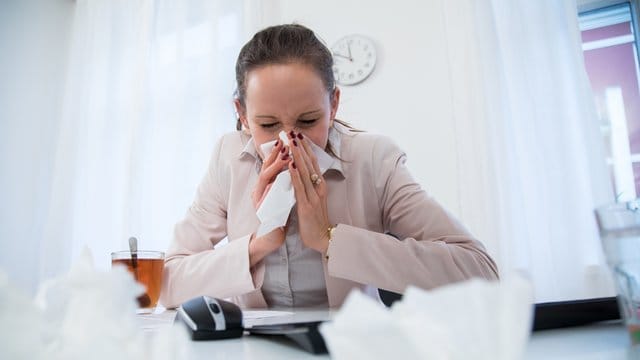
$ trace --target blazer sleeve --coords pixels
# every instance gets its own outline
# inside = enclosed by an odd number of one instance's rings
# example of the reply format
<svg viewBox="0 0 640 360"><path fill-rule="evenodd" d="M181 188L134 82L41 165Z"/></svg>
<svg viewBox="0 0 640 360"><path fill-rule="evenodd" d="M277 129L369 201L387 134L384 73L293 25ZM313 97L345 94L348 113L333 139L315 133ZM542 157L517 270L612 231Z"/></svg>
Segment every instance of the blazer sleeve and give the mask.
<svg viewBox="0 0 640 360"><path fill-rule="evenodd" d="M166 254L160 302L167 308L172 308L193 297L204 295L226 298L250 292L262 286L265 266L259 266L250 269L249 254L248 248L251 234L237 239L229 239L228 244L214 249L215 245L227 236L227 211L225 190L228 186L225 182L225 174L228 158L224 156L225 146L223 137L215 148L207 171L197 190L195 198L184 219L175 225L173 240Z"/></svg>
<svg viewBox="0 0 640 360"><path fill-rule="evenodd" d="M373 145L371 163L366 166L373 176L368 176L373 182L381 212L384 229L393 236L339 223L333 234L329 249L328 271L330 275L392 291L402 293L409 284L427 289L475 277L492 280L498 278L497 267L480 242L472 237L465 228L414 181L405 165L406 156L392 141L380 137Z"/></svg>

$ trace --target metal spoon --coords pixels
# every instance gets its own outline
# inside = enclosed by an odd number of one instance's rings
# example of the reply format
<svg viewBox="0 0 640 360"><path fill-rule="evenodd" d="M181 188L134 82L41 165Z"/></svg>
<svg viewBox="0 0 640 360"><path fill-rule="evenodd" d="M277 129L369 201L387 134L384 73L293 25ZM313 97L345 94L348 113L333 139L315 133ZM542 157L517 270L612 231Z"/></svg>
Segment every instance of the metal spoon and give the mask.
<svg viewBox="0 0 640 360"><path fill-rule="evenodd" d="M137 237L129 237L129 247L131 255L131 260L135 280L139 282L138 275L138 265L137 242ZM146 287L145 292L137 298L140 307L144 308L148 307L151 303L150 299L146 292Z"/></svg>
<svg viewBox="0 0 640 360"><path fill-rule="evenodd" d="M135 237L130 237L129 240L129 247L131 255L132 262L132 266L134 270L135 277L136 281L138 279L137 274L137 238Z"/></svg>

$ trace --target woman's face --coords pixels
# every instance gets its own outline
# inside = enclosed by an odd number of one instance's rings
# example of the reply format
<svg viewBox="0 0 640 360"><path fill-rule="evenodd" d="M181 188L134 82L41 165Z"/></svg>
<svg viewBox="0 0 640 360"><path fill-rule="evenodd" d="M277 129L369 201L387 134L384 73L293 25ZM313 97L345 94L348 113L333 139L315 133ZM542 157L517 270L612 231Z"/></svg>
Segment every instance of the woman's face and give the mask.
<svg viewBox="0 0 640 360"><path fill-rule="evenodd" d="M243 125L248 128L254 140L258 153L264 157L260 150L260 145L278 138L278 134L283 130L288 133L292 130L301 133L317 145L324 149L327 143L329 130L332 125L339 104L339 90L335 89L335 96L331 97L319 75L309 66L297 63L267 65L251 70L246 77L245 107L243 109L237 99L235 105Z"/></svg>

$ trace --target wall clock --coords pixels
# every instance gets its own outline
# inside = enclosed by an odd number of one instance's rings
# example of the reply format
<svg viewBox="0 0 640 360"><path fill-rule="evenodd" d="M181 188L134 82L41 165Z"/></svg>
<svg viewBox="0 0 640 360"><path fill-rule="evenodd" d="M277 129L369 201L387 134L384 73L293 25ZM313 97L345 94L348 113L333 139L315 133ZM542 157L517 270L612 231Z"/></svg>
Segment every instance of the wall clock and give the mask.
<svg viewBox="0 0 640 360"><path fill-rule="evenodd" d="M332 46L331 50L334 62L333 71L336 82L341 85L354 85L359 83L366 79L372 72L376 63L376 51L375 46L372 40L362 35L349 35L340 39Z"/></svg>

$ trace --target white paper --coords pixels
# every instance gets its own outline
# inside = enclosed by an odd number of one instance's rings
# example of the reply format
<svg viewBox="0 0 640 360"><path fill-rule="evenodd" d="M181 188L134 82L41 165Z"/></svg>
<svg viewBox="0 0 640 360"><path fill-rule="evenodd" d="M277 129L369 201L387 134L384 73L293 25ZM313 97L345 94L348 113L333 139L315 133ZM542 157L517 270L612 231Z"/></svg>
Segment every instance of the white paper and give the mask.
<svg viewBox="0 0 640 360"><path fill-rule="evenodd" d="M255 236L261 236L270 232L279 227L285 226L292 208L295 204L295 195L291 180L290 172L287 169L278 175L272 185L257 211L256 214L261 223ZM316 157L322 174L330 167L333 162L333 158L322 149L312 142L309 142ZM267 157L274 147L276 140L262 144L260 148L264 156ZM278 136L285 145L289 144L287 136L285 132L281 131Z"/></svg>
<svg viewBox="0 0 640 360"><path fill-rule="evenodd" d="M473 280L428 291L409 287L401 301L395 303L390 310L357 291L352 292L332 322L321 325L320 329L333 359L374 358L408 358L436 360L440 359L457 360L469 359L492 360L508 360L522 358L531 328L533 293L529 281L515 275L510 281L492 282Z"/></svg>
<svg viewBox="0 0 640 360"><path fill-rule="evenodd" d="M155 311L150 314L137 314L136 317L137 323L139 328L146 332L156 332L165 328L169 327L173 325L176 318L177 312L176 310L168 310L164 309L163 311Z"/></svg>
<svg viewBox="0 0 640 360"><path fill-rule="evenodd" d="M275 317L290 316L294 314L293 312L284 311L268 310L243 310L243 320L249 320L269 318Z"/></svg>

